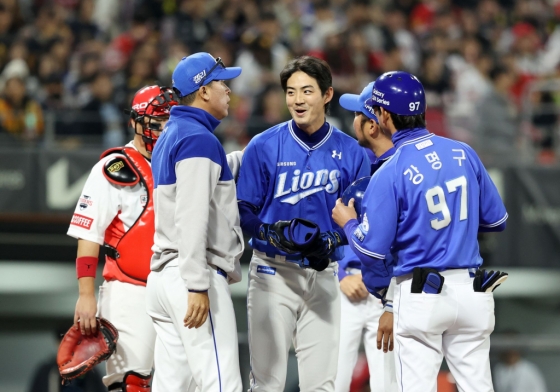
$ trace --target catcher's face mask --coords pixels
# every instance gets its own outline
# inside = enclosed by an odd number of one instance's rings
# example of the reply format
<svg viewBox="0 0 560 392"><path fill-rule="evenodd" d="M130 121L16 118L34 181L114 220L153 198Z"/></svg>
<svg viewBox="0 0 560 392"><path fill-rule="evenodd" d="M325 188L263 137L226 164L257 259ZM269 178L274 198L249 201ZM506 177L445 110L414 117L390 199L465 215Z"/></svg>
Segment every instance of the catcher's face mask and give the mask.
<svg viewBox="0 0 560 392"><path fill-rule="evenodd" d="M139 91L135 96L130 114L131 119L140 125L142 132L138 134L136 124L134 130L135 134L141 135L146 148L147 152L151 153L159 136L169 117L170 108L178 104L176 95L172 89L166 87L150 86Z"/></svg>

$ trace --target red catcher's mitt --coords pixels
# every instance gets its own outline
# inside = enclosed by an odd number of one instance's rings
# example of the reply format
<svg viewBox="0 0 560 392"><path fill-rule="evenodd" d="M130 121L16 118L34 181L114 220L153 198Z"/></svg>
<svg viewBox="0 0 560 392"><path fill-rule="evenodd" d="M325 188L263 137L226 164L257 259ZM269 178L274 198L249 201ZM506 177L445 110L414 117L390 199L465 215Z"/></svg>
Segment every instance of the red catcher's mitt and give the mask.
<svg viewBox="0 0 560 392"><path fill-rule="evenodd" d="M118 337L118 331L110 322L103 318L97 318L97 333L89 335L82 335L79 329L75 329L73 325L64 336L59 347L57 355L57 362L60 374L64 382L80 376L92 369L96 365L110 357L115 350Z"/></svg>

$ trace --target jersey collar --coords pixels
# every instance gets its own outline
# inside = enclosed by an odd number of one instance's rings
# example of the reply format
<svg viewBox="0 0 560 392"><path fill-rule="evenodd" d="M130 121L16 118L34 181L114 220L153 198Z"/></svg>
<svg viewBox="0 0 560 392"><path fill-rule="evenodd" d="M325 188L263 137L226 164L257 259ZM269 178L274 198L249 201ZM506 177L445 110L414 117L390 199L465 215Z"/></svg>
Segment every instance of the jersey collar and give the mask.
<svg viewBox="0 0 560 392"><path fill-rule="evenodd" d="M186 119L190 119L198 122L201 124L211 132L214 132L215 128L220 124L220 121L206 111L202 109L190 106L176 105L171 108L170 113L170 120L175 118Z"/></svg>
<svg viewBox="0 0 560 392"><path fill-rule="evenodd" d="M320 129L311 135L309 135L302 130L297 126L293 120L288 122L288 126L290 133L296 142L300 145L306 150L315 150L321 147L329 138L332 133L332 127L327 121L322 125Z"/></svg>
<svg viewBox="0 0 560 392"><path fill-rule="evenodd" d="M411 129L401 130L392 135L392 141L395 149L398 149L406 145L419 142L430 137L434 136L434 134L431 134L427 129L423 128L415 128Z"/></svg>

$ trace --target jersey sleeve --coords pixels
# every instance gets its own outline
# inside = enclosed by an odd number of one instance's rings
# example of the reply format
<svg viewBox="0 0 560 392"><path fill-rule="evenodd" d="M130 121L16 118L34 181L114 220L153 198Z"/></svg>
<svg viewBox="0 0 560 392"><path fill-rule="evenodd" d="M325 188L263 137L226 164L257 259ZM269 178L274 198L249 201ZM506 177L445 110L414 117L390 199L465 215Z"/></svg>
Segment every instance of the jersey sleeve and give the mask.
<svg viewBox="0 0 560 392"><path fill-rule="evenodd" d="M104 159L95 165L87 179L74 211L67 235L79 239L83 239L103 245L106 230L113 220L119 213L121 202L120 187L112 184L103 176L103 167Z"/></svg>
<svg viewBox="0 0 560 392"><path fill-rule="evenodd" d="M248 203L260 210L264 203L264 199L267 189L267 177L264 170L264 164L258 151L259 147L256 141L259 138L254 138L246 148L243 155L241 168L239 172L239 177L237 183L237 198Z"/></svg>
<svg viewBox="0 0 560 392"><path fill-rule="evenodd" d="M175 164L176 186L175 223L178 233L178 259L180 275L187 285L188 291L207 291L210 285L210 277L207 265L206 251L210 210L210 201L213 196L216 186L225 174L231 176L231 172L221 166L222 157L218 143L210 138L197 137L183 139L178 146L178 151ZM230 177L223 180L231 180Z"/></svg>
<svg viewBox="0 0 560 392"><path fill-rule="evenodd" d="M235 151L226 155L228 165L231 171L234 178L237 179L238 177L239 172L243 155L243 151Z"/></svg>
<svg viewBox="0 0 560 392"><path fill-rule="evenodd" d="M370 268L379 276L385 277L390 275L390 271L384 261L395 238L398 219L398 202L396 193L389 168L383 167L373 177L365 193L362 204L363 214L362 222L356 228L349 239L351 246L361 260L364 269Z"/></svg>

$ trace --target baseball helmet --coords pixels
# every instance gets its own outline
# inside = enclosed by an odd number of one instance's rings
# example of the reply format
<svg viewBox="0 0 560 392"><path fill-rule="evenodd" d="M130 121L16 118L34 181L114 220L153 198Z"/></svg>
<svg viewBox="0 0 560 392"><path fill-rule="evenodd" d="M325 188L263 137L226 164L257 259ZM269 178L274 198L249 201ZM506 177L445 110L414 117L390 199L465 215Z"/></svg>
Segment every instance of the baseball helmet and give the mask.
<svg viewBox="0 0 560 392"><path fill-rule="evenodd" d="M359 218L362 213L362 201L366 190L372 176L367 177L363 177L355 181L345 189L342 196L342 200L345 205L348 205L348 203L353 197L354 201L354 206Z"/></svg>
<svg viewBox="0 0 560 392"><path fill-rule="evenodd" d="M153 131L162 131L161 126L158 122L152 121L155 118L168 118L171 107L178 104L177 96L171 88L154 85L140 89L135 95L132 102L132 106L130 112L130 118L140 124L142 128L142 137L148 152L152 152L158 137Z"/></svg>
<svg viewBox="0 0 560 392"><path fill-rule="evenodd" d="M426 109L426 102L424 89L418 78L408 72L400 71L392 71L383 74L376 80L372 93L372 99L375 106L379 106L392 113L405 116L423 114Z"/></svg>

